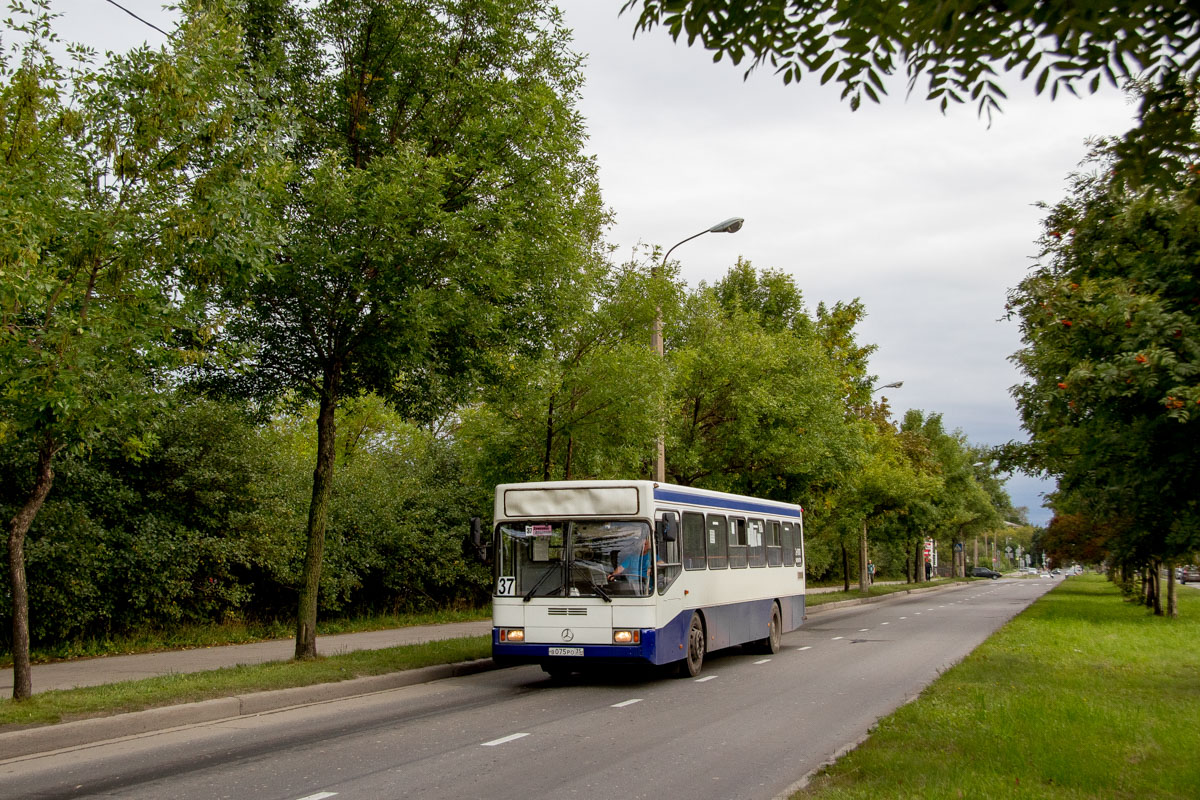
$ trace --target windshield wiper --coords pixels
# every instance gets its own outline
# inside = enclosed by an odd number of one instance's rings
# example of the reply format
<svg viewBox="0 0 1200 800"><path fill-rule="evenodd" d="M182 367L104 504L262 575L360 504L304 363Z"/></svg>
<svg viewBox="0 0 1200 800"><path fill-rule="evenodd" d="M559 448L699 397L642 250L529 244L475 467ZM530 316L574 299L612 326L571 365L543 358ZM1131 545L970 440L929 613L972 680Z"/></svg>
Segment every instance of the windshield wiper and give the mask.
<svg viewBox="0 0 1200 800"><path fill-rule="evenodd" d="M609 603L613 602L610 596L602 586L596 582L596 572L588 566L579 564L579 562L573 560L568 563L568 572L570 584L573 588L586 582L596 594Z"/></svg>
<svg viewBox="0 0 1200 800"><path fill-rule="evenodd" d="M613 602L611 598L605 590L599 585L593 582L592 585L593 590L607 602L611 603Z"/></svg>
<svg viewBox="0 0 1200 800"><path fill-rule="evenodd" d="M547 570L542 576L534 585L528 593L524 595L523 602L529 602L536 592L549 576L557 572L561 573L561 569L554 569L552 570Z"/></svg>

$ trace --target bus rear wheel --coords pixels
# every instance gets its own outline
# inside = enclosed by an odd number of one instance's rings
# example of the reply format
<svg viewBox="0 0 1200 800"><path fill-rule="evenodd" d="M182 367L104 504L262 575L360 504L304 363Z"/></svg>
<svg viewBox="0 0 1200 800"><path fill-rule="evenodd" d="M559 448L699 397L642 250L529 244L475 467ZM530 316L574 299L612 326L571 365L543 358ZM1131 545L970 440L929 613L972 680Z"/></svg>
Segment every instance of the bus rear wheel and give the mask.
<svg viewBox="0 0 1200 800"><path fill-rule="evenodd" d="M781 648L781 630L782 622L780 609L778 603L773 603L771 614L768 624L768 635L763 639L754 642L763 653L775 654L779 652Z"/></svg>
<svg viewBox="0 0 1200 800"><path fill-rule="evenodd" d="M680 670L680 676L695 677L700 673L706 653L706 637L703 623L698 613L693 613L690 624L687 639L686 656Z"/></svg>

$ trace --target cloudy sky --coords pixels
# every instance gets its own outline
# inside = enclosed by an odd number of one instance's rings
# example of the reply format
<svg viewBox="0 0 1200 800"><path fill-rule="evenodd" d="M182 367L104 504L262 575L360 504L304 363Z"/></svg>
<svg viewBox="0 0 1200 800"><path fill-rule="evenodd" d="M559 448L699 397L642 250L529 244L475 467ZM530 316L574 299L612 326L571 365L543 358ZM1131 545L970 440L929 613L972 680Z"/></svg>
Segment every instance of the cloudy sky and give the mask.
<svg viewBox="0 0 1200 800"><path fill-rule="evenodd" d="M1086 156L1088 137L1121 133L1131 126L1135 108L1117 91L1050 102L1013 78L1003 82L1010 99L990 127L967 106L945 114L917 97L905 100L902 82L884 102L852 112L838 98L839 88L812 80L786 87L767 71L743 79L743 69L672 41L661 29L633 37L633 16L617 17L623 0L559 0L567 25L575 31L577 50L588 55L583 106L604 195L617 220L609 238L623 261L637 244L669 246L732 215L747 219L739 234L707 234L674 251L688 284L717 279L741 256L760 268L775 268L793 275L810 305L861 298L868 313L860 339L879 346L871 365L881 384L904 381L903 387L885 392L898 414L910 407L943 414L947 427L961 429L974 444L998 444L1023 437L1008 389L1020 378L1007 359L1020 346L1016 324L1002 321L1006 292L1018 283L1033 261L1042 213L1035 204L1063 198L1069 176ZM64 38L90 44L102 51L163 38L104 0L52 0ZM1016 504L1029 506L1033 522L1046 522L1039 495L1050 485L1018 474L1007 484ZM122 5L169 31L171 18L152 0L120 0Z"/></svg>

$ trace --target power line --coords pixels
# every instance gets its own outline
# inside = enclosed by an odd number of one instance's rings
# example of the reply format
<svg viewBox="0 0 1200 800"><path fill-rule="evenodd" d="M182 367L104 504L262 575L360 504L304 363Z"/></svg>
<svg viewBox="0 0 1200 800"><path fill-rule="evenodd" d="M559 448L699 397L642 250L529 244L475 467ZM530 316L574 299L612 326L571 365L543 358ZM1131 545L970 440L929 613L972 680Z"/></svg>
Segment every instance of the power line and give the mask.
<svg viewBox="0 0 1200 800"><path fill-rule="evenodd" d="M142 18L133 12L113 0L106 0L107 2L123 11L144 24L163 34L165 36L169 36L168 33L150 22Z"/></svg>

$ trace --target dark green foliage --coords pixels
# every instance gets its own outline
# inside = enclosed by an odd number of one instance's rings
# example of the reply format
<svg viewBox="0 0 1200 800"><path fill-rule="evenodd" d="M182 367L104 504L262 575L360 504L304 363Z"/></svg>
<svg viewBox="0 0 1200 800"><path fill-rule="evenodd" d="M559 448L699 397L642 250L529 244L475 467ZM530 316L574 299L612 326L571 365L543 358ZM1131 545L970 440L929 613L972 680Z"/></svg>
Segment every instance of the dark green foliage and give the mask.
<svg viewBox="0 0 1200 800"><path fill-rule="evenodd" d="M143 629L246 618L271 619L294 614L295 586L303 552L301 520L308 500L311 446L302 439L312 418L278 419L264 427L235 406L193 400L161 414L146 430L140 455L106 440L90 451L61 459L55 489L26 538L33 644L45 647ZM471 516L487 513L487 498L461 481L458 463L447 441L389 418L375 421L342 465L334 490L326 568L322 578L322 606L330 613L435 608L484 601L488 583L485 569L462 550ZM12 514L22 477L32 466L15 447L0 448L0 513ZM9 615L7 581L0 578L0 615ZM352 416L341 424L352 430L359 421ZM10 647L7 636L0 638L0 651Z"/></svg>
<svg viewBox="0 0 1200 800"><path fill-rule="evenodd" d="M252 478L266 470L269 464L254 450L249 423L233 409L200 402L159 418L150 427L144 454L137 456L106 438L88 453L76 453L60 459L55 490L32 527L27 542L32 639L43 644L140 627L222 619L239 611L252 597L248 581L266 554L253 534L254 500L249 490ZM5 493L0 502L6 514L22 499L11 488L22 486L29 465L21 462L14 447L2 449Z"/></svg>
<svg viewBox="0 0 1200 800"><path fill-rule="evenodd" d="M1036 92L1095 92L1103 81L1114 84L1138 75L1157 84L1168 84L1181 75L1194 77L1200 58L1200 18L1194 5L1180 2L1116 4L1102 0L1016 0L1012 2L980 2L976 0L885 2L807 2L802 0L625 0L624 11L641 5L638 27L645 30L661 23L675 40L685 38L689 45L699 41L719 59L727 55L735 64L768 65L788 83L810 76L839 84L855 109L865 96L876 103L886 91L885 78L904 70L911 91L924 79L926 96L944 109L951 103L976 103L981 112L992 113L1007 96L1000 84L1002 72L1033 80Z"/></svg>

